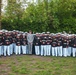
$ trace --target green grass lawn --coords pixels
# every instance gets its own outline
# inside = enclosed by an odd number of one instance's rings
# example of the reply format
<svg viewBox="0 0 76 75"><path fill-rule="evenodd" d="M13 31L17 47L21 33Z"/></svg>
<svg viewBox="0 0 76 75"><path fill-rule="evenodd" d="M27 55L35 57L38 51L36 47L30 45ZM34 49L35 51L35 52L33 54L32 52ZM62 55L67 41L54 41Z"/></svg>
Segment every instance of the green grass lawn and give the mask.
<svg viewBox="0 0 76 75"><path fill-rule="evenodd" d="M6 57L2 57L4 56L0 57L0 75L76 75L76 56L75 58L71 57L56 57L48 56L50 57L46 56L47 57L42 56L28 55L19 55L15 56L17 55L13 55L9 57L8 56Z"/></svg>

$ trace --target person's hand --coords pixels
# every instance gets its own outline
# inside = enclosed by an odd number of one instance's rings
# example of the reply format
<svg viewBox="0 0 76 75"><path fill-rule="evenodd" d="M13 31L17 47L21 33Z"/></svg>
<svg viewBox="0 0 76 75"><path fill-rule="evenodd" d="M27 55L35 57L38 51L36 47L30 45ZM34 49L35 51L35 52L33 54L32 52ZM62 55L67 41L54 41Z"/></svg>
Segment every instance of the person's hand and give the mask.
<svg viewBox="0 0 76 75"><path fill-rule="evenodd" d="M32 42L29 43L32 44Z"/></svg>

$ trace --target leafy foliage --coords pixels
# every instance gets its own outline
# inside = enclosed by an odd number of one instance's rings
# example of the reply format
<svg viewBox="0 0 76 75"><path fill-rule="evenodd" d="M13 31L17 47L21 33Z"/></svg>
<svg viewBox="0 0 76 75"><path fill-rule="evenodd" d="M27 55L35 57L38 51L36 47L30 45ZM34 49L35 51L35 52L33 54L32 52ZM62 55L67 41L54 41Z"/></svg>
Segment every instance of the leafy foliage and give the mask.
<svg viewBox="0 0 76 75"><path fill-rule="evenodd" d="M6 6L6 11L2 18L2 28L5 28L9 30L13 30L13 29L25 31L32 30L34 32L44 32L42 31L48 32L46 31L55 32L61 32L65 30L67 32L71 31L72 33L76 33L76 0L68 0L70 1L64 0L42 0L44 1L38 0L38 3L28 3L27 2L28 6L25 10L21 7L22 3L13 3L13 2L8 4L7 8Z"/></svg>

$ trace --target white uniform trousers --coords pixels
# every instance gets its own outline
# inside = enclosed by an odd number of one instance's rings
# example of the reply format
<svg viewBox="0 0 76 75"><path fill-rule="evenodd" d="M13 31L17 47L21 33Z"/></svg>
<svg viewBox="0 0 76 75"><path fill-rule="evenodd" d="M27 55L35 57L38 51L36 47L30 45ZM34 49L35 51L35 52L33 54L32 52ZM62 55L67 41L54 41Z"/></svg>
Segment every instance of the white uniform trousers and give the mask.
<svg viewBox="0 0 76 75"><path fill-rule="evenodd" d="M42 55L46 56L46 52L47 48L46 50L46 45L41 45L41 56L44 56Z"/></svg>
<svg viewBox="0 0 76 75"><path fill-rule="evenodd" d="M26 47L28 47L26 45L22 45L22 53L25 54L26 54L26 49L27 51Z"/></svg>
<svg viewBox="0 0 76 75"><path fill-rule="evenodd" d="M1 55L5 54L4 53L4 46L2 45L1 51Z"/></svg>
<svg viewBox="0 0 76 75"><path fill-rule="evenodd" d="M16 52L16 43L12 43L13 51L15 54Z"/></svg>
<svg viewBox="0 0 76 75"><path fill-rule="evenodd" d="M10 53L10 45L4 45L4 56L8 55L8 56L12 55Z"/></svg>
<svg viewBox="0 0 76 75"><path fill-rule="evenodd" d="M2 46L0 46L0 57L2 54Z"/></svg>
<svg viewBox="0 0 76 75"><path fill-rule="evenodd" d="M51 45L46 45L46 50L47 48L46 53L46 55L49 56L51 55Z"/></svg>
<svg viewBox="0 0 76 75"><path fill-rule="evenodd" d="M72 53L74 54L72 54L74 58L76 55L76 48L73 48L73 49Z"/></svg>
<svg viewBox="0 0 76 75"><path fill-rule="evenodd" d="M57 47L52 47L52 56L57 56Z"/></svg>
<svg viewBox="0 0 76 75"><path fill-rule="evenodd" d="M67 51L69 52L67 52L68 56L71 56L72 50L71 46L70 48L69 46Z"/></svg>
<svg viewBox="0 0 76 75"><path fill-rule="evenodd" d="M16 44L16 50L15 54L17 55L18 53L20 56L21 52L21 46L17 46Z"/></svg>
<svg viewBox="0 0 76 75"><path fill-rule="evenodd" d="M40 54L40 51L39 46L35 46L35 54L38 55Z"/></svg>
<svg viewBox="0 0 76 75"><path fill-rule="evenodd" d="M62 56L62 46L59 46L57 47L58 51L58 56Z"/></svg>
<svg viewBox="0 0 76 75"><path fill-rule="evenodd" d="M63 48L63 56L66 57L67 57L67 49L69 48Z"/></svg>
<svg viewBox="0 0 76 75"><path fill-rule="evenodd" d="M13 44L10 44L10 54L13 54Z"/></svg>

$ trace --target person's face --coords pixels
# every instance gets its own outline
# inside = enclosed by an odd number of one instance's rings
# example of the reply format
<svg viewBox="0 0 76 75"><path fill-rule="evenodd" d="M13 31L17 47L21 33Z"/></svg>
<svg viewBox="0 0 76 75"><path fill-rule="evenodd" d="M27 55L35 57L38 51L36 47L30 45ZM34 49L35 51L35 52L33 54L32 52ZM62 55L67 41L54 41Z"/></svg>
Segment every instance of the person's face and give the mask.
<svg viewBox="0 0 76 75"><path fill-rule="evenodd" d="M32 34L31 30L29 33Z"/></svg>

